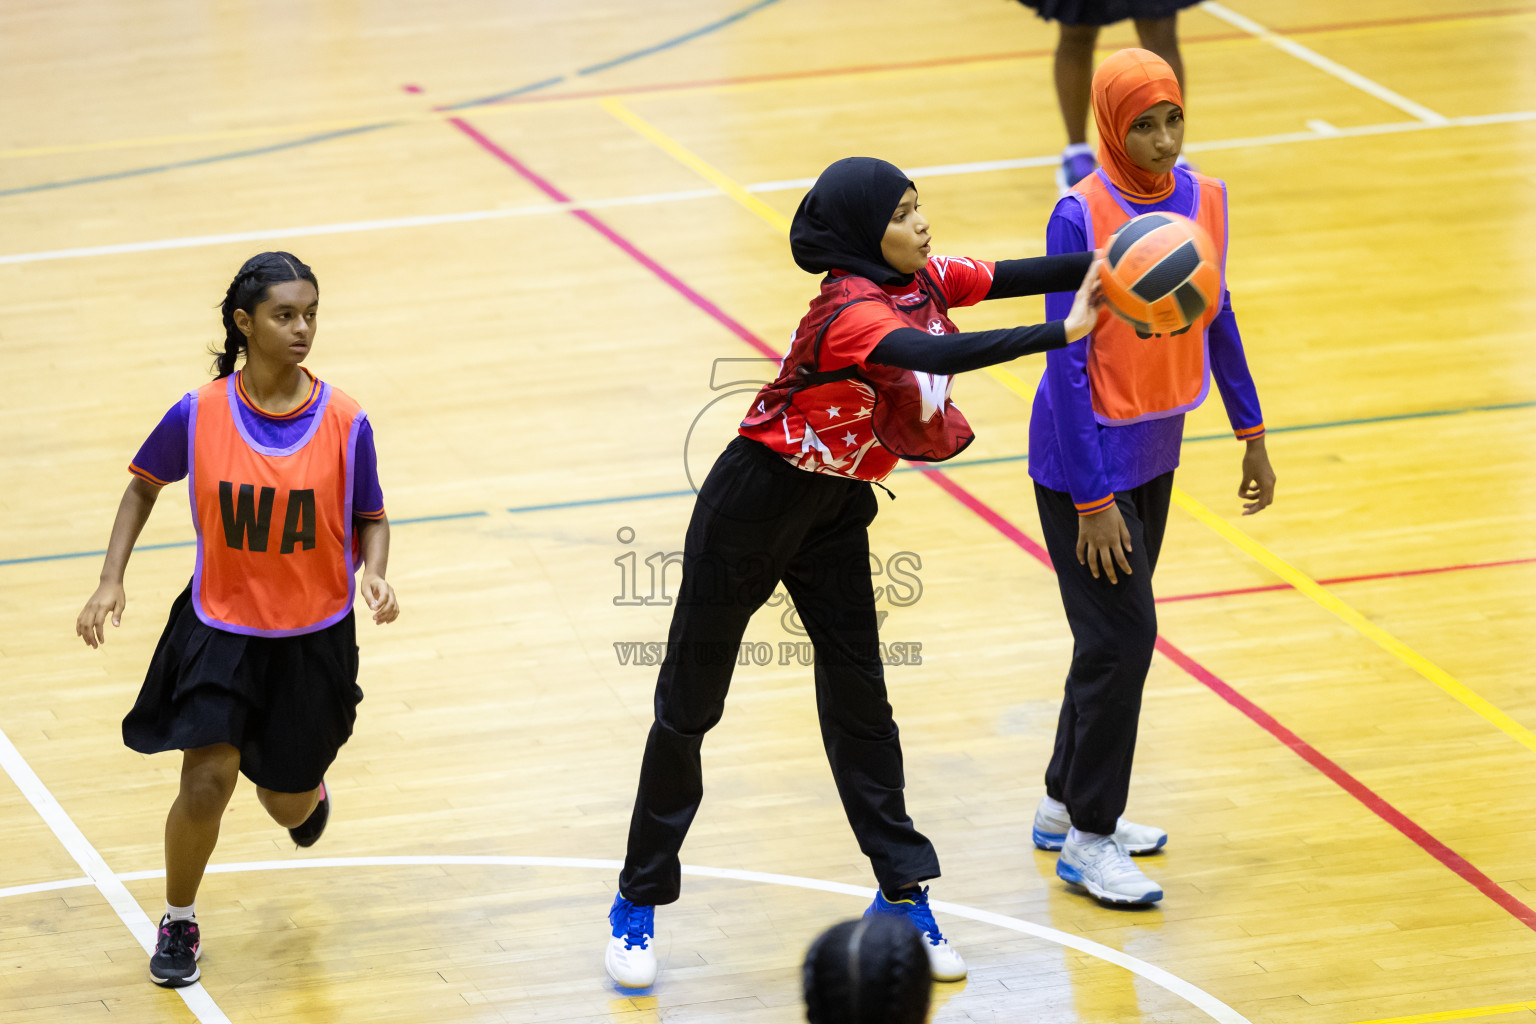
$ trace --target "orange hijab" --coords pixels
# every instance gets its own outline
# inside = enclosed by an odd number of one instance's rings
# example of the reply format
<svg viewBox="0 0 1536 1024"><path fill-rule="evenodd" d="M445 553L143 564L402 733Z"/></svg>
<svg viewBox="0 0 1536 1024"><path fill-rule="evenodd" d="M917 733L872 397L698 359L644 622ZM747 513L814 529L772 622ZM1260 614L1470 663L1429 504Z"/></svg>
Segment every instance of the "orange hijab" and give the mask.
<svg viewBox="0 0 1536 1024"><path fill-rule="evenodd" d="M1183 106L1180 86L1170 66L1150 50L1129 48L1116 52L1098 67L1092 81L1092 107L1100 142L1099 161L1110 180L1130 198L1144 202L1160 200L1173 193L1174 182L1172 173L1156 175L1141 168L1129 158L1124 142L1130 126L1137 117L1158 103L1166 101Z"/></svg>

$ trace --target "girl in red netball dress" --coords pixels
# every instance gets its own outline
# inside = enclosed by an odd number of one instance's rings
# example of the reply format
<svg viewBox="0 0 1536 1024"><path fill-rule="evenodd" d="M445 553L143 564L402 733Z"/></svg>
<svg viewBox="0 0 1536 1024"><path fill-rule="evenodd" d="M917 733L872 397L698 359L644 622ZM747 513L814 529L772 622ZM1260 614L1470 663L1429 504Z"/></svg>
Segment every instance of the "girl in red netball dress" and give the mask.
<svg viewBox="0 0 1536 1024"><path fill-rule="evenodd" d="M1093 77L1093 110L1101 141L1101 167L1078 182L1058 203L1047 225L1048 253L1094 250L1131 217L1160 211L1196 219L1212 238L1221 261L1222 295L1189 329L1176 335L1147 337L1106 312L1084 340L1049 354L1032 412L1029 465L1046 542L1075 642L1052 757L1045 776L1046 791L1033 822L1033 840L1040 849L1060 851L1056 874L1107 903L1149 904L1164 893L1127 856L1159 850L1168 839L1164 830L1124 820L1141 699L1158 632L1152 582L1164 534L1186 413L1202 403L1214 376L1236 438L1245 444L1238 495L1247 502L1243 515L1258 513L1272 502L1276 480L1267 455L1262 414L1226 288L1226 184L1176 164L1183 140L1183 96L1172 68L1151 51L1127 48L1106 59ZM1064 309L1072 295L1047 295L1046 312Z"/></svg>
<svg viewBox="0 0 1536 1024"><path fill-rule="evenodd" d="M880 885L869 912L905 915L922 931L932 976L944 981L964 977L966 967L935 923L922 882L939 876L938 856L904 811L902 755L880 663L867 530L877 511L873 484L885 478L902 458L939 462L962 452L974 435L949 398L950 375L1065 345L1086 332L1097 312L1096 275L1090 253L997 262L929 256L929 224L918 208L915 185L886 161L852 157L829 166L803 200L791 225L791 252L801 269L825 275L775 380L760 391L740 429L701 486L685 540L682 581L655 694L655 719L646 745L624 867L612 908L605 968L622 987L648 987L655 979L654 907L679 898L681 846L702 798L700 751L705 733L719 721L743 633L751 616L783 581L815 647L815 686L823 740L846 815ZM1064 289L1078 289L1069 314L1045 325L959 334L947 311L984 300Z"/></svg>
<svg viewBox="0 0 1536 1024"><path fill-rule="evenodd" d="M123 722L124 742L139 752L183 751L180 790L165 825L166 908L149 966L153 982L173 988L196 982L201 947L194 900L239 773L256 783L258 800L299 846L312 846L327 825L331 798L322 778L352 729L360 691L353 605L362 565L361 592L379 624L398 617L395 594L384 578L389 542L370 423L357 402L301 367L314 342L319 290L313 271L289 253L271 252L247 260L229 286L222 308L226 338L213 381L186 395L165 415L128 468L133 475L117 513L99 586L77 618L77 632L91 648L104 641L107 616L118 626L125 606L124 573L131 550L163 486L187 478L197 549L193 580L174 603L136 703Z"/></svg>

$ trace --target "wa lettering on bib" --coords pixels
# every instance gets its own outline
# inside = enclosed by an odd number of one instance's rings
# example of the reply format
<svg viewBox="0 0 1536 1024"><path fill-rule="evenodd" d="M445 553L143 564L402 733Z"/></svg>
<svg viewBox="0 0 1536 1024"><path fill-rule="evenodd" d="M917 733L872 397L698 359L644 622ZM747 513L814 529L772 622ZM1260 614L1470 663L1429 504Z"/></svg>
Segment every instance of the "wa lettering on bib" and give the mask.
<svg viewBox="0 0 1536 1024"><path fill-rule="evenodd" d="M189 492L197 535L197 554L192 589L194 610L205 624L228 631L259 636L289 636L318 631L340 620L351 610L356 593L352 519L353 465L363 411L349 396L323 383L311 429L288 449L272 449L251 438L241 418L232 378L221 378L196 391L188 429Z"/></svg>

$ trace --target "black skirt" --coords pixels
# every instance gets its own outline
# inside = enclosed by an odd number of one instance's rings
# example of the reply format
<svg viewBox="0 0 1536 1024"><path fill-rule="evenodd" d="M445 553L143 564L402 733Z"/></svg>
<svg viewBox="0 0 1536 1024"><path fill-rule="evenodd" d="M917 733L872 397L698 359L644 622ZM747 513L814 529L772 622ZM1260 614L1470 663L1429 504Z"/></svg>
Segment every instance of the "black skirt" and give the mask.
<svg viewBox="0 0 1536 1024"><path fill-rule="evenodd" d="M299 793L314 789L351 734L362 692L356 682L359 664L353 612L323 630L290 637L250 637L207 626L195 615L190 586L176 598L135 704L122 722L125 745L146 754L226 743L240 749L240 771L257 785L276 792Z"/></svg>
<svg viewBox="0 0 1536 1024"><path fill-rule="evenodd" d="M1174 16L1181 9L1192 6L1200 0L1018 0L1025 6L1034 10L1039 17L1066 25L1106 25L1130 19L1143 20L1157 20Z"/></svg>

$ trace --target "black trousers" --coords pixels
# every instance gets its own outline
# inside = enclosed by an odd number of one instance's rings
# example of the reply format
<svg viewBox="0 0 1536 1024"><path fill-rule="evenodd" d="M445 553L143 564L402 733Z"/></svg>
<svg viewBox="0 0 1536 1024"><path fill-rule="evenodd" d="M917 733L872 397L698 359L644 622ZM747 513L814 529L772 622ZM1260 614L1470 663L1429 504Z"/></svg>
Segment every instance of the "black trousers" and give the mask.
<svg viewBox="0 0 1536 1024"><path fill-rule="evenodd" d="M1143 688L1158 636L1152 577L1164 536L1173 482L1172 470L1132 490L1116 493L1116 503L1131 536L1131 576L1117 570L1119 582L1112 584L1102 569L1097 580L1075 555L1079 519L1070 494L1034 485L1047 548L1053 562L1074 645L1052 756L1045 778L1047 794L1067 805L1073 825L1081 831L1110 835L1126 806Z"/></svg>
<svg viewBox="0 0 1536 1024"><path fill-rule="evenodd" d="M680 892L680 849L703 796L700 752L705 733L720 720L739 646L749 619L783 581L814 646L816 699L823 741L845 813L881 887L890 891L940 874L933 845L915 829L904 807L904 776L898 730L886 698L869 561L868 528L878 509L871 484L797 469L759 443L738 436L728 445L701 487L686 535L681 584L655 694L655 717L645 750L619 891L642 906L675 902Z"/></svg>

